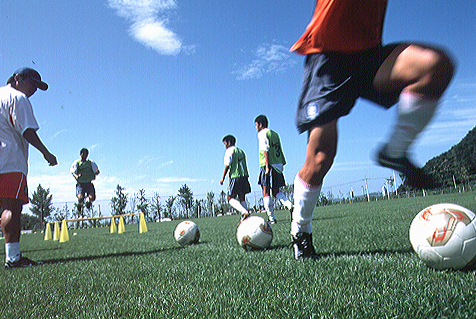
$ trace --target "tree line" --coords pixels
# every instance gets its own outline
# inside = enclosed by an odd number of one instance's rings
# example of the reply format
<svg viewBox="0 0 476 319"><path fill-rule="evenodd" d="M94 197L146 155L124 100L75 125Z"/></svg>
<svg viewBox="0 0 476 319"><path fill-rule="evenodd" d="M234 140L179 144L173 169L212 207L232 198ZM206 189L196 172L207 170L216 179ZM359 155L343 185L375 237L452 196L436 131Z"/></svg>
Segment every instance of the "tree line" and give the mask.
<svg viewBox="0 0 476 319"><path fill-rule="evenodd" d="M223 190L217 195L211 191L208 192L205 199L196 199L190 187L185 184L179 188L176 195L172 195L162 199L159 193L155 192L152 197L147 199L145 189L140 189L138 193L130 195L127 193L125 188L118 184L110 201L111 211L113 215L120 215L140 212L144 214L146 222L151 222L165 220L186 219L215 216L233 212L231 207L228 202L226 194ZM31 204L30 210L32 215L26 214L22 214L22 229L43 229L46 222L62 221L64 219L70 219L96 217L102 217L100 211L98 211L94 205L89 209L78 209L77 203L73 204L73 207L69 207L67 203L62 207L58 208L53 205L53 196L50 192L50 188L44 189L40 183L29 199ZM102 223L99 219L86 222L80 221L76 222L76 227L81 227L87 225L97 226ZM283 190L289 198L292 198L293 186L288 184ZM123 219L127 223L139 221L137 216L130 216ZM253 207L254 210L258 210L262 207Z"/></svg>

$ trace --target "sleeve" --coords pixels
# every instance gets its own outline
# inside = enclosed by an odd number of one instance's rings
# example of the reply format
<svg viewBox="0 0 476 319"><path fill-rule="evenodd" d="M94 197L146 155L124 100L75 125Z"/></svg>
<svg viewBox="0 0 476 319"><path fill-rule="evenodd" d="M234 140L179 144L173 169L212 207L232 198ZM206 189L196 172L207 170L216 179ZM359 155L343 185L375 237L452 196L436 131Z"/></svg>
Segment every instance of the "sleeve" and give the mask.
<svg viewBox="0 0 476 319"><path fill-rule="evenodd" d="M265 130L263 130L258 134L259 150L260 151L269 151L270 147L269 139L268 138Z"/></svg>
<svg viewBox="0 0 476 319"><path fill-rule="evenodd" d="M70 171L71 175L73 173L76 173L78 166L78 161L74 161L71 166Z"/></svg>
<svg viewBox="0 0 476 319"><path fill-rule="evenodd" d="M91 164L93 172L96 173L96 171L100 170L98 169L98 165L93 161L91 161Z"/></svg>
<svg viewBox="0 0 476 319"><path fill-rule="evenodd" d="M36 132L39 128L38 124L34 116L33 110L31 104L28 99L25 95L20 95L15 97L13 105L14 106L10 109L12 122L16 130L22 135L26 130L30 128L35 130Z"/></svg>
<svg viewBox="0 0 476 319"><path fill-rule="evenodd" d="M233 152L233 147L232 149L231 147L226 150L224 158L224 165L226 166L230 166L232 162Z"/></svg>

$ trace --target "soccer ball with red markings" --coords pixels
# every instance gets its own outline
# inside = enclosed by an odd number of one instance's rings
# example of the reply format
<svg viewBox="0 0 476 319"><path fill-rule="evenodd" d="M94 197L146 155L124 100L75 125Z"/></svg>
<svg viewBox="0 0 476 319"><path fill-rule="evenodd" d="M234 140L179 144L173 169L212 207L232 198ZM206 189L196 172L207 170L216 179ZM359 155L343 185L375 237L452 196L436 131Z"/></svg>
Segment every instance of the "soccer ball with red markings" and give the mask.
<svg viewBox="0 0 476 319"><path fill-rule="evenodd" d="M269 247L272 241L273 237L273 233L270 224L266 220L261 217L257 216L251 216L242 221L239 225L237 229L237 239L239 244L246 250L258 250L265 249Z"/></svg>
<svg viewBox="0 0 476 319"><path fill-rule="evenodd" d="M431 267L439 270L446 269L460 269L472 267L476 264L476 215L468 209L455 204L445 203L430 206L419 212L412 221L410 228L410 241L415 251L421 260Z"/></svg>
<svg viewBox="0 0 476 319"><path fill-rule="evenodd" d="M200 236L200 232L198 226L194 222L190 221L183 221L177 225L174 232L174 236L177 242L181 245L188 245L197 244L199 241Z"/></svg>

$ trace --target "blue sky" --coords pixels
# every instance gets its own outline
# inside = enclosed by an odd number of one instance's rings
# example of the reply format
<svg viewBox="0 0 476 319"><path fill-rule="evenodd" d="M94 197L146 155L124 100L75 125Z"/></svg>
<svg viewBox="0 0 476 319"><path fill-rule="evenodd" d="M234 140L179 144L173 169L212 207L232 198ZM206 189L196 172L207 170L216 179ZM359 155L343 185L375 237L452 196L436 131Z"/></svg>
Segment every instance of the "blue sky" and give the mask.
<svg viewBox="0 0 476 319"><path fill-rule="evenodd" d="M58 160L58 166L49 167L37 150L30 148L30 169L28 180L31 194L39 183L53 194L53 202L59 206L75 202L75 182L69 171L70 164L78 158L81 147L90 148L90 158L98 163L101 173L95 183L98 196L97 203L105 215L118 183L131 195L143 188L149 198L157 191L163 202L184 184L189 186L198 200L211 190L217 194L227 188L218 184L223 171L224 147L221 140L225 134L237 136L237 146L246 151L253 193L248 199L252 202L259 196L257 141L253 120L260 113L268 116L271 128L280 134L288 163L285 169L286 180L290 184L305 160L306 134L298 135L294 122L294 115L301 84L303 57L288 51L304 30L311 17L315 2L310 0L296 2L282 1L125 0L69 1L32 1L2 0L0 11L1 26L0 78L7 79L18 67L29 66L38 70L49 87L46 92L38 91L31 99L40 128L39 136ZM458 64L457 74L443 99L437 115L413 148L415 162L421 165L455 145L476 123L476 56L474 51L476 40L476 6L465 1L454 2L429 0L416 1L390 0L384 30L384 43L407 40L438 44L450 50ZM323 193L345 194L352 188L358 196L367 177L370 191L379 191L392 171L374 165L371 159L376 148L387 135L395 117L395 108L385 111L365 101L359 101L349 116L339 121L338 153L334 165L324 182Z"/></svg>

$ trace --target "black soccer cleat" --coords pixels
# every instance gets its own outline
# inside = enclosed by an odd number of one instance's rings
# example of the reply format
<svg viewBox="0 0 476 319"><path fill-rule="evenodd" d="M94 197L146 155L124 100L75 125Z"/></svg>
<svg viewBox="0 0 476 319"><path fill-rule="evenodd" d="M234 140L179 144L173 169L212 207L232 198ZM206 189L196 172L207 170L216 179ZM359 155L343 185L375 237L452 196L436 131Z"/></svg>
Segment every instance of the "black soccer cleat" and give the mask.
<svg viewBox="0 0 476 319"><path fill-rule="evenodd" d="M380 150L377 155L376 161L377 161L379 165L401 172L407 178L405 180L410 187L420 189L432 189L437 187L437 185L431 176L427 174L421 169L417 167L410 162L406 156L399 158L393 158L389 157L386 153L386 144Z"/></svg>
<svg viewBox="0 0 476 319"><path fill-rule="evenodd" d="M292 242L295 260L302 260L307 259L316 260L319 258L313 246L312 241L312 234L308 233L298 233L292 237Z"/></svg>
<svg viewBox="0 0 476 319"><path fill-rule="evenodd" d="M41 264L41 262L37 262L33 261L26 257L21 256L19 260L14 262L10 261L9 260L5 262L5 269L15 268L19 268L33 266Z"/></svg>

